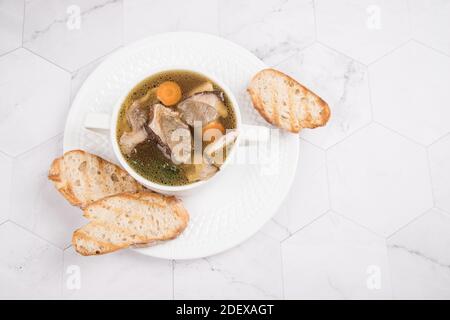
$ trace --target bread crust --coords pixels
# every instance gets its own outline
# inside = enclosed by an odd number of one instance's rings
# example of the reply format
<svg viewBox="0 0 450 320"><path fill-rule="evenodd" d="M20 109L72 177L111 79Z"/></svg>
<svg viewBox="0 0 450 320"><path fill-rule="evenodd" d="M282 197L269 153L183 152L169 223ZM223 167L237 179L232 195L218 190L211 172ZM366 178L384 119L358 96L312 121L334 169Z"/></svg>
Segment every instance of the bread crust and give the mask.
<svg viewBox="0 0 450 320"><path fill-rule="evenodd" d="M48 173L49 180L53 182L57 190L73 205L83 209L83 215L91 222L73 232L72 243L76 251L82 255L95 255L107 253L132 246L146 246L175 238L186 228L189 221L189 215L179 199L173 196L163 195L147 190L133 179L121 168L99 157L80 150L71 150L53 161ZM123 206L119 205L113 206L108 202L113 198L127 203L132 202L141 210L129 214L132 221L143 226L145 230L156 230L158 236L153 236L149 234L140 234L130 226L120 224L125 220L114 221L109 219L123 219ZM148 219L146 225L141 225L146 214L157 214L169 214L173 220L169 220L161 232L158 224L154 225L153 215L150 224L153 228L145 229L148 225ZM111 214L107 220L98 219L90 214L90 208L110 210ZM98 237L99 233L111 237L110 241ZM117 240L120 235L126 238ZM66 162L64 157L69 157ZM120 216L115 216L116 212Z"/></svg>
<svg viewBox="0 0 450 320"><path fill-rule="evenodd" d="M106 179L106 174L104 169L107 164L114 168L114 173L120 176L128 176L131 182L133 181L128 188L123 187L119 192L130 191L129 188L137 191L145 189L144 187L130 177L126 171L114 164L107 161L100 157L91 154L81 150L73 150L65 153L63 156L56 159L52 162L48 175L48 179L53 182L56 188L70 204L78 207L83 208L90 203L98 199L91 192L90 188L83 190L83 199L78 198L74 189L73 181L68 176L68 172L65 170L75 170L72 168L66 168L64 165L64 158L70 155L76 155L85 159L92 157L95 159L98 166L96 171L100 172L103 183L102 185L97 184L88 173L84 177L88 183L92 188L98 187L99 188L104 188ZM110 190L109 193L104 191L103 197L117 193Z"/></svg>
<svg viewBox="0 0 450 320"><path fill-rule="evenodd" d="M73 233L72 244L76 251L83 255L98 255L108 253L133 246L139 247L151 245L158 242L174 239L187 227L189 220L189 215L187 211L183 206L180 200L173 196L162 195L151 191L142 191L135 193L126 192L106 197L93 202L84 209L83 215L91 221L87 224ZM120 245L114 244L110 242L100 240L90 236L85 232L86 228L95 226L107 228L113 232L120 232L123 234L130 234L127 229L119 228L108 223L94 218L89 211L98 207L105 207L111 199L130 201L141 204L145 206L158 206L163 205L171 210L179 222L179 226L159 237L133 235L133 241L127 242ZM91 246L97 248L94 250L89 250L85 244L89 242ZM110 208L109 210L113 211L118 208Z"/></svg>
<svg viewBox="0 0 450 320"><path fill-rule="evenodd" d="M61 167L62 157L54 159L51 165L48 175L48 177L51 181L59 183L62 182L61 175L60 177L61 171Z"/></svg>
<svg viewBox="0 0 450 320"><path fill-rule="evenodd" d="M298 133L303 128L314 128L324 126L328 121L331 114L329 106L323 99L291 77L278 70L270 68L262 70L253 76L247 89L252 101L253 106L266 121L271 124L294 133ZM281 104L277 96L279 88L273 87L265 89L271 91L271 103L264 102L261 96L262 89L258 86L258 82L264 80L268 82L274 78L282 79L289 84L289 88L295 88L295 92L301 92L304 96L314 100L314 102L320 110L319 116L314 118L312 114L307 112L303 112L303 119L298 118L295 114L294 109L295 107L307 110L306 106L296 105L292 102L291 90L287 89L288 95L287 100L290 100L284 105ZM289 125L283 125L280 120L280 112L283 108L287 109L289 116ZM268 111L271 110L272 114Z"/></svg>
<svg viewBox="0 0 450 320"><path fill-rule="evenodd" d="M101 242L97 240L83 232L82 228L75 230L72 237L72 244L78 253L84 256L88 256L93 255L91 251L90 251L84 246L78 245L78 240L81 240L86 242L91 241L89 242L95 243L102 248L103 248L102 252L97 254L96 252L96 255L108 253L116 251L122 249L122 247L114 245L110 243L106 242Z"/></svg>

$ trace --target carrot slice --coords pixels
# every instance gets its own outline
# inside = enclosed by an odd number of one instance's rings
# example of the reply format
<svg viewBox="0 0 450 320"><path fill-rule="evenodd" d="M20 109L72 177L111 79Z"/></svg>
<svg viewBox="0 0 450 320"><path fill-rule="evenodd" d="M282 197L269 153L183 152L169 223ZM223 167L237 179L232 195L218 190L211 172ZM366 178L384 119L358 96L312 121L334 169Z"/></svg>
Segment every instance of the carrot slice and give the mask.
<svg viewBox="0 0 450 320"><path fill-rule="evenodd" d="M204 126L202 132L202 136L205 137L205 133L209 130L214 129L218 130L223 134L225 134L225 129L223 125L219 122L215 121L213 121ZM211 142L214 142L215 138L215 136L210 136L212 137L208 140Z"/></svg>
<svg viewBox="0 0 450 320"><path fill-rule="evenodd" d="M207 125L203 127L203 133L210 129L217 129L221 131L223 135L224 133L225 135L225 129L223 125L219 122L215 121L213 121L207 124Z"/></svg>
<svg viewBox="0 0 450 320"><path fill-rule="evenodd" d="M179 102L182 96L181 88L180 87L176 82L170 81L165 81L158 86L157 91L157 97L164 105L168 106L172 106Z"/></svg>

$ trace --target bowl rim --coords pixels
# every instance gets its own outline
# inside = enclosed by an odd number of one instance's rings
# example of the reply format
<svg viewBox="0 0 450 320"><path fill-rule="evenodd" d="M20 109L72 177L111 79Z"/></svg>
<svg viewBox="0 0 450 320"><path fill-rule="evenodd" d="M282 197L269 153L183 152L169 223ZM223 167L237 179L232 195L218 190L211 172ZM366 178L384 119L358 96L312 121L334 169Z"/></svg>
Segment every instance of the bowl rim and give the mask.
<svg viewBox="0 0 450 320"><path fill-rule="evenodd" d="M133 178L146 187L155 191L170 194L194 189L203 185L215 179L222 174L224 170L228 165L235 154L240 140L240 134L242 123L241 115L238 103L234 95L229 87L208 72L199 68L193 68L188 66L178 65L168 66L152 69L146 76L137 78L136 82L133 79L133 84L126 88L126 92L118 98L112 112L110 127L110 139L113 149L115 155L121 165ZM145 178L134 170L127 162L122 154L116 134L118 117L123 103L133 89L140 83L146 79L158 73L166 72L175 70L180 71L185 71L197 73L209 79L220 87L224 92L230 101L236 118L236 125L237 137L230 151L221 167L214 175L207 179L183 185L175 186L160 184Z"/></svg>

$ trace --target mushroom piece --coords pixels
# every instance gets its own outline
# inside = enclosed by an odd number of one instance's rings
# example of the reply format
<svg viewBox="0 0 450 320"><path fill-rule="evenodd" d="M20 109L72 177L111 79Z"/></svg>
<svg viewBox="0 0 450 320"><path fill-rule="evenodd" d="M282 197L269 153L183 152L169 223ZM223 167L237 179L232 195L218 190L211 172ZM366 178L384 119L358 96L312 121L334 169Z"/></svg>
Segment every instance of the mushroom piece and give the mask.
<svg viewBox="0 0 450 320"><path fill-rule="evenodd" d="M144 127L148 119L148 113L146 109L142 106L148 99L150 90L145 96L139 99L134 101L131 105L126 111L126 118L132 130L128 132L124 132L120 138L119 143L123 152L127 155L130 155L137 145L145 141L148 136L146 131Z"/></svg>
<svg viewBox="0 0 450 320"><path fill-rule="evenodd" d="M119 143L121 147L122 153L123 151L126 155L130 155L135 149L136 146L145 141L148 137L148 135L144 128L141 128L141 129L135 132L134 131L126 132L123 133L119 141Z"/></svg>
<svg viewBox="0 0 450 320"><path fill-rule="evenodd" d="M188 125L181 120L179 113L160 104L154 104L151 108L149 117L150 121L147 127L151 140L152 139L157 143L158 147L168 159L171 159L174 164L185 163L190 161L192 150L192 137Z"/></svg>
<svg viewBox="0 0 450 320"><path fill-rule="evenodd" d="M189 97L195 94L208 91L214 91L214 88L212 83L208 81L205 82L200 84L193 88L188 92L186 96Z"/></svg>
<svg viewBox="0 0 450 320"><path fill-rule="evenodd" d="M219 116L217 110L212 106L206 103L198 101L189 98L178 104L178 109L181 113L181 117L188 125L193 126L198 122L203 126L207 124L212 121L216 120Z"/></svg>
<svg viewBox="0 0 450 320"><path fill-rule="evenodd" d="M223 92L221 91L215 90L217 91L207 91L198 93L190 97L196 101L197 101L206 103L214 107L217 111L221 117L225 118L229 115L228 114L227 108L224 103L225 101L225 97Z"/></svg>
<svg viewBox="0 0 450 320"><path fill-rule="evenodd" d="M207 163L202 163L198 164L195 164L187 165L185 169L184 170L187 178L189 182L193 182L208 179L215 174L218 170L219 169L215 166Z"/></svg>
<svg viewBox="0 0 450 320"><path fill-rule="evenodd" d="M181 113L183 118L189 125L193 126L193 121L200 121L204 125L215 120L220 116L224 118L228 116L228 112L224 102L224 94L220 91L203 91L195 94L184 100L177 105Z"/></svg>
<svg viewBox="0 0 450 320"><path fill-rule="evenodd" d="M204 180L208 179L215 174L218 170L218 169L216 166L208 164L203 164L201 167L199 174L199 178L200 180Z"/></svg>
<svg viewBox="0 0 450 320"><path fill-rule="evenodd" d="M234 143L238 135L237 131L229 131L224 135L219 138L205 147L204 152L204 158L207 163L212 164L218 166L222 165L225 159L225 152L228 153L229 149Z"/></svg>

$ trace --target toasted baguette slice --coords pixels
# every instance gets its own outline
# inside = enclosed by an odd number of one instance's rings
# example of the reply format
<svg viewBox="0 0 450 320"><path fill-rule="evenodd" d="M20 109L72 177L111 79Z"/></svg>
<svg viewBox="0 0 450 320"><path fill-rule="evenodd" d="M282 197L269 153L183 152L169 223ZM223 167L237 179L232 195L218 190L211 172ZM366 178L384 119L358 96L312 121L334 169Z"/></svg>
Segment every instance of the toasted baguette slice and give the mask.
<svg viewBox="0 0 450 320"><path fill-rule="evenodd" d="M295 133L299 132L302 128L315 128L326 124L330 116L330 110L327 103L314 93L287 75L279 71L272 69L264 69L256 74L252 79L247 89L251 97L253 105L258 112L263 116L266 121L278 127Z"/></svg>
<svg viewBox="0 0 450 320"><path fill-rule="evenodd" d="M52 181L58 190L71 204L82 208L92 202L107 196L123 192L136 192L144 189L141 185L134 180L131 176L122 169L115 165L99 157L80 150L74 150L65 153L63 156L54 160L49 171L48 178Z"/></svg>
<svg viewBox="0 0 450 320"><path fill-rule="evenodd" d="M189 215L178 199L147 191L143 191L136 193L123 193L101 199L87 206L84 210L84 216L91 221L87 224L73 233L72 243L76 251L83 255L97 255L111 252L131 246L139 246L151 244L155 242L172 239L178 236L186 227L189 220Z"/></svg>

